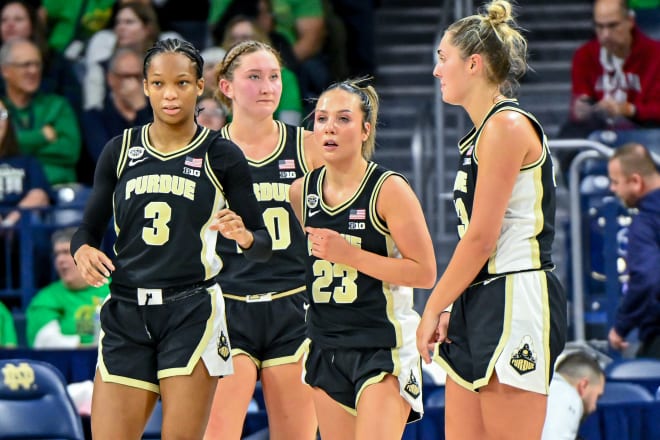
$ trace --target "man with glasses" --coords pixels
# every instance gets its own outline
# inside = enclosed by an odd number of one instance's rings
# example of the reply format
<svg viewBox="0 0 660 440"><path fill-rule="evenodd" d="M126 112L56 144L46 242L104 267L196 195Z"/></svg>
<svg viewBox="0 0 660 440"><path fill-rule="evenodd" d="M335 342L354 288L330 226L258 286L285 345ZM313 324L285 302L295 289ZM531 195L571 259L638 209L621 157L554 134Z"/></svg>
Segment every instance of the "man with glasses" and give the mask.
<svg viewBox="0 0 660 440"><path fill-rule="evenodd" d="M562 129L561 137L585 137L593 130L609 128L614 129L660 126L660 44L644 35L636 26L634 12L628 8L625 0L595 0L593 9L594 25L596 37L579 48L574 55L572 69L572 87L571 120Z"/></svg>
<svg viewBox="0 0 660 440"><path fill-rule="evenodd" d="M82 126L85 146L95 164L105 144L113 137L121 134L124 129L150 122L152 118L152 113L143 90L142 55L131 49L119 47L113 55L109 62L105 80L108 91L100 108L93 108L83 111Z"/></svg>
<svg viewBox="0 0 660 440"><path fill-rule="evenodd" d="M15 127L20 151L24 154L36 157L42 165L47 179L51 185L78 181L75 168L80 152L80 133L74 110L65 99L57 95L44 93L39 91L42 78L42 60L40 51L34 43L25 39L14 39L5 43L0 50L0 63L1 73L6 85L6 93L3 99L9 111L11 121Z"/></svg>

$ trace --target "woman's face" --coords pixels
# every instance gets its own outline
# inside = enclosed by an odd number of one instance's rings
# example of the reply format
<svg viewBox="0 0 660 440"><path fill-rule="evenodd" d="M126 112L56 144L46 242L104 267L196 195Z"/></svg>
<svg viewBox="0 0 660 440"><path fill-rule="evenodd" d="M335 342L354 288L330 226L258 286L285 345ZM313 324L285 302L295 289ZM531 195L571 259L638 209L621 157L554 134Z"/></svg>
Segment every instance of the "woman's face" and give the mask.
<svg viewBox="0 0 660 440"><path fill-rule="evenodd" d="M229 46L230 47L240 42L254 39L255 35L255 30L253 24L249 21L240 21L234 24L228 31L227 38Z"/></svg>
<svg viewBox="0 0 660 440"><path fill-rule="evenodd" d="M148 37L149 29L145 24L136 14L131 8L125 7L119 11L116 17L114 30L117 36L117 43L118 47L131 47L141 50Z"/></svg>
<svg viewBox="0 0 660 440"><path fill-rule="evenodd" d="M147 77L144 81L144 92L148 96L154 115L154 119L170 125L185 123L194 117L197 97L202 94L204 87L204 79L196 79L196 70L192 61L185 55L181 53L160 53L152 57L147 72Z"/></svg>
<svg viewBox="0 0 660 440"><path fill-rule="evenodd" d="M279 104L282 92L281 67L276 57L270 52L266 50L261 50L242 55L235 62L240 62L233 74L233 80L221 80L220 85L224 94L232 100L232 109L234 114L243 112L259 117L272 116Z"/></svg>
<svg viewBox="0 0 660 440"><path fill-rule="evenodd" d="M32 32L32 26L28 12L24 6L18 3L8 3L2 10L0 28L0 35L3 42L5 42L15 38L23 38L30 39Z"/></svg>
<svg viewBox="0 0 660 440"><path fill-rule="evenodd" d="M433 71L433 75L440 80L440 87L443 101L450 104L460 104L469 86L466 86L469 68L468 61L462 57L458 48L450 43L450 34L445 33L441 41L437 50L437 62Z"/></svg>
<svg viewBox="0 0 660 440"><path fill-rule="evenodd" d="M368 136L370 128L369 124L364 122L364 114L361 108L361 103L359 95L337 88L322 94L317 103L315 111L314 130L314 135L318 144L322 145L324 159L329 161L340 159L349 159L357 155L361 157L362 153L362 145Z"/></svg>

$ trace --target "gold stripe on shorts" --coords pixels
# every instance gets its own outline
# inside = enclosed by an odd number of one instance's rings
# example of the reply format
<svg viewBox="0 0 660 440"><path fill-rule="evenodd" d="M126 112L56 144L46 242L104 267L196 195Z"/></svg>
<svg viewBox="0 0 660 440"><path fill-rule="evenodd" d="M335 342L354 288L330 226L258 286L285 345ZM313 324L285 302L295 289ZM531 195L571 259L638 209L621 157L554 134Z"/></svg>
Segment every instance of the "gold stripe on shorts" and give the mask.
<svg viewBox="0 0 660 440"><path fill-rule="evenodd" d="M306 287L304 285L299 287L282 292L276 293L271 292L259 294L238 295L226 293L222 293L224 298L228 298L234 300L246 302L267 302L275 300L281 298L299 293L304 291Z"/></svg>

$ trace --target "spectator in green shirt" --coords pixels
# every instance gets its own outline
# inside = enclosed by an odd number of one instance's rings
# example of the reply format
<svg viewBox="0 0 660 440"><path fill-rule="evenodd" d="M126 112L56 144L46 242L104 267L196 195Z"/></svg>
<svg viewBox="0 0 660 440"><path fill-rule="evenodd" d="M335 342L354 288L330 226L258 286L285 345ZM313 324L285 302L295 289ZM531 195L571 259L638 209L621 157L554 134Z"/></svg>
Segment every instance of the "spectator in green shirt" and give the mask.
<svg viewBox="0 0 660 440"><path fill-rule="evenodd" d="M29 346L35 348L74 348L96 344L95 315L98 307L109 293L109 289L107 285L98 288L89 286L80 274L70 253L70 244L75 228L69 228L54 232L52 239L55 267L60 279L40 290L31 301L26 311L27 341Z"/></svg>
<svg viewBox="0 0 660 440"><path fill-rule="evenodd" d="M15 348L17 345L17 337L13 318L10 311L7 308L1 301L0 304L0 348Z"/></svg>
<svg viewBox="0 0 660 440"><path fill-rule="evenodd" d="M75 167L79 157L81 148L81 135L75 114L69 103L60 96L38 92L42 76L42 55L34 43L25 39L14 39L5 43L0 50L0 68L6 87L6 103L16 132L21 153L36 157L42 165L47 178L50 184L77 182Z"/></svg>
<svg viewBox="0 0 660 440"><path fill-rule="evenodd" d="M42 0L39 12L42 19L47 24L49 32L49 46L61 53L66 53L67 58L75 59L82 54L82 50L89 37L96 32L107 27L110 21L116 0Z"/></svg>
<svg viewBox="0 0 660 440"><path fill-rule="evenodd" d="M286 66L282 66L281 72L282 88L282 93L280 101L275 113L275 118L285 123L292 125L300 125L302 118L302 114L303 108L300 87L295 73L290 70ZM235 16L227 25L225 32L223 43L223 49L227 51L236 44L243 41L254 40L262 42L270 45L272 41L259 29L254 21L245 16Z"/></svg>

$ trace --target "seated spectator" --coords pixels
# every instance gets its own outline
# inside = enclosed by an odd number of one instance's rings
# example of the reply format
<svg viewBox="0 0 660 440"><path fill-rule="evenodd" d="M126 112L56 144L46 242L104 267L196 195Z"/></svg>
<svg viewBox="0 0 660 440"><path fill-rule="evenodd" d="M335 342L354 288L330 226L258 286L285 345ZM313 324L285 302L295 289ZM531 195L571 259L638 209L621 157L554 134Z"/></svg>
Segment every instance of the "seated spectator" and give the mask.
<svg viewBox="0 0 660 440"><path fill-rule="evenodd" d="M234 17L241 16L247 17L253 19L258 28L267 36L271 43L271 46L279 52L284 65L292 71L297 73L299 64L290 42L281 34L275 28L275 24L272 9L272 4L271 0L236 0L227 5L223 4L226 0L217 2L213 2L211 7L212 11L209 21L212 28L213 37L217 44L221 45L225 37L227 25ZM218 14L222 13L221 17L216 19L213 13ZM227 9L222 10L223 6Z"/></svg>
<svg viewBox="0 0 660 440"><path fill-rule="evenodd" d="M627 336L633 329L638 328L641 345L635 356L660 359L660 175L647 149L641 144L629 143L618 148L608 162L608 173L610 180L610 190L619 197L626 206L639 209L628 228L626 261L628 281L624 287L624 294L617 309L614 323L608 335L610 345L616 350L623 350L628 347Z"/></svg>
<svg viewBox="0 0 660 440"><path fill-rule="evenodd" d="M213 130L219 130L226 124L226 112L222 104L216 100L210 92L205 91L203 95L198 100L197 109L198 107L197 123L200 125Z"/></svg>
<svg viewBox="0 0 660 440"><path fill-rule="evenodd" d="M81 56L86 43L93 34L105 28L110 21L115 0L41 0L41 6L39 12L42 22L47 24L49 38L48 42L49 46L59 53L63 53L69 60L76 60Z"/></svg>
<svg viewBox="0 0 660 440"><path fill-rule="evenodd" d="M609 128L617 129L624 128L660 126L660 47L660 43L650 39L639 30L635 24L634 13L628 9L625 0L595 0L593 13L596 37L578 49L574 55L572 69L572 96L570 121L561 129L560 137L585 137L594 130Z"/></svg>
<svg viewBox="0 0 660 440"><path fill-rule="evenodd" d="M23 39L14 39L5 43L0 50L0 66L6 86L6 95L5 100L17 137L20 151L24 154L36 157L43 167L47 178L51 185L62 183L76 182L75 166L79 158L81 145L79 128L74 111L66 99L56 95L39 92L41 81L42 58L37 46L31 41Z"/></svg>
<svg viewBox="0 0 660 440"><path fill-rule="evenodd" d="M629 0L628 4L631 9L635 11L636 23L638 27L650 37L656 40L660 40L660 0Z"/></svg>
<svg viewBox="0 0 660 440"><path fill-rule="evenodd" d="M229 20L238 15L252 17L256 17L260 28L270 36L283 36L284 44L272 37L273 47L280 51L285 65L297 74L303 101L317 97L331 81L330 68L327 55L322 51L327 40L326 23L326 14L323 0L217 0L212 3L209 21L214 27L213 33L216 37L222 30L222 36L227 33ZM289 59L288 52L294 55ZM310 102L310 109L314 106Z"/></svg>
<svg viewBox="0 0 660 440"><path fill-rule="evenodd" d="M119 3L114 20L114 29L98 31L90 40L87 46L85 57L85 75L83 79L83 109L102 108L107 92L105 79L108 63L114 52L120 48L130 48L143 56L157 39L174 38L182 38L179 34L172 32L161 33L157 15L151 4L135 1Z"/></svg>
<svg viewBox="0 0 660 440"><path fill-rule="evenodd" d="M276 31L284 36L290 42L299 65L297 73L303 100L315 99L331 82L330 70L326 58L322 52L326 38L326 26L323 0L272 0L272 8ZM313 104L309 103L311 109Z"/></svg>
<svg viewBox="0 0 660 440"><path fill-rule="evenodd" d="M9 120L9 114L3 102L0 101L0 222L4 227L13 226L20 219L20 212L14 208L23 208L44 207L49 205L49 186L41 166L35 158L20 154L14 128Z"/></svg>
<svg viewBox="0 0 660 440"><path fill-rule="evenodd" d="M18 279L20 275L19 266L19 240L20 235L14 234L14 227L20 218L21 212L16 208L35 208L49 206L49 186L41 166L37 159L20 154L14 128L9 119L9 115L4 103L0 100L0 251L3 255L0 267L0 289L19 287ZM47 250L37 240L35 247L35 261L42 263L49 260L45 257ZM9 255L9 261L5 260L5 255ZM13 282L9 283L9 274Z"/></svg>
<svg viewBox="0 0 660 440"><path fill-rule="evenodd" d="M0 302L0 349L15 348L17 345L17 336L13 316L4 303Z"/></svg>
<svg viewBox="0 0 660 440"><path fill-rule="evenodd" d="M139 125L144 125L152 120L152 113L143 91L142 56L130 48L119 48L110 61L108 71L106 75L106 81L110 92L105 99L104 104L101 108L94 108L84 111L82 118L82 124L85 146L95 165L105 144L112 138L123 133L124 129Z"/></svg>
<svg viewBox="0 0 660 440"><path fill-rule="evenodd" d="M566 355L558 361L555 370L549 389L546 417L541 440L576 440L580 423L597 408L597 401L604 391L605 383L604 373L597 360L583 352L574 352Z"/></svg>
<svg viewBox="0 0 660 440"><path fill-rule="evenodd" d="M375 53L375 9L379 0L332 0L332 6L335 12L341 19L344 25L346 33L346 40L351 42L345 46L346 53L347 75L351 77L373 76L376 74Z"/></svg>
<svg viewBox="0 0 660 440"><path fill-rule="evenodd" d="M70 242L76 228L69 228L54 232L52 241L55 266L59 279L39 291L31 301L26 311L27 341L30 347L41 349L66 348L74 348L96 344L96 330L95 317L98 307L109 293L108 284L98 288L89 286L80 274L70 253Z"/></svg>
<svg viewBox="0 0 660 440"><path fill-rule="evenodd" d="M292 125L299 126L302 119L302 112L303 108L302 104L301 93L296 75L288 68L283 66L281 71L282 91L280 102L276 110L274 117L283 122ZM257 27L254 21L244 16L235 16L227 25L225 36L223 40L223 48L228 51L231 47L240 42L248 40L255 40L270 44L268 37Z"/></svg>
<svg viewBox="0 0 660 440"><path fill-rule="evenodd" d="M203 74L205 82L204 88L205 94L207 91L211 97L216 93L218 86L216 82L215 68L222 60L227 52L222 47L210 47L200 52L204 61Z"/></svg>
<svg viewBox="0 0 660 440"><path fill-rule="evenodd" d="M196 2L193 7L186 1L165 0L153 1L153 2L163 28L174 31L183 36L183 38L191 43L200 51L206 48L210 41L210 35L207 23L211 1L204 1ZM152 4L152 0L147 1Z"/></svg>
<svg viewBox="0 0 660 440"><path fill-rule="evenodd" d="M66 97L78 115L81 110L82 101L81 94L81 85L74 71L73 64L61 54L50 49L47 44L44 26L38 18L37 13L33 6L24 0L10 0L4 4L0 12L1 21L0 30L0 42L3 43L15 38L21 38L28 39L35 43L41 52L44 63L40 91L47 93L54 93ZM0 95L5 95L4 82L0 81Z"/></svg>

